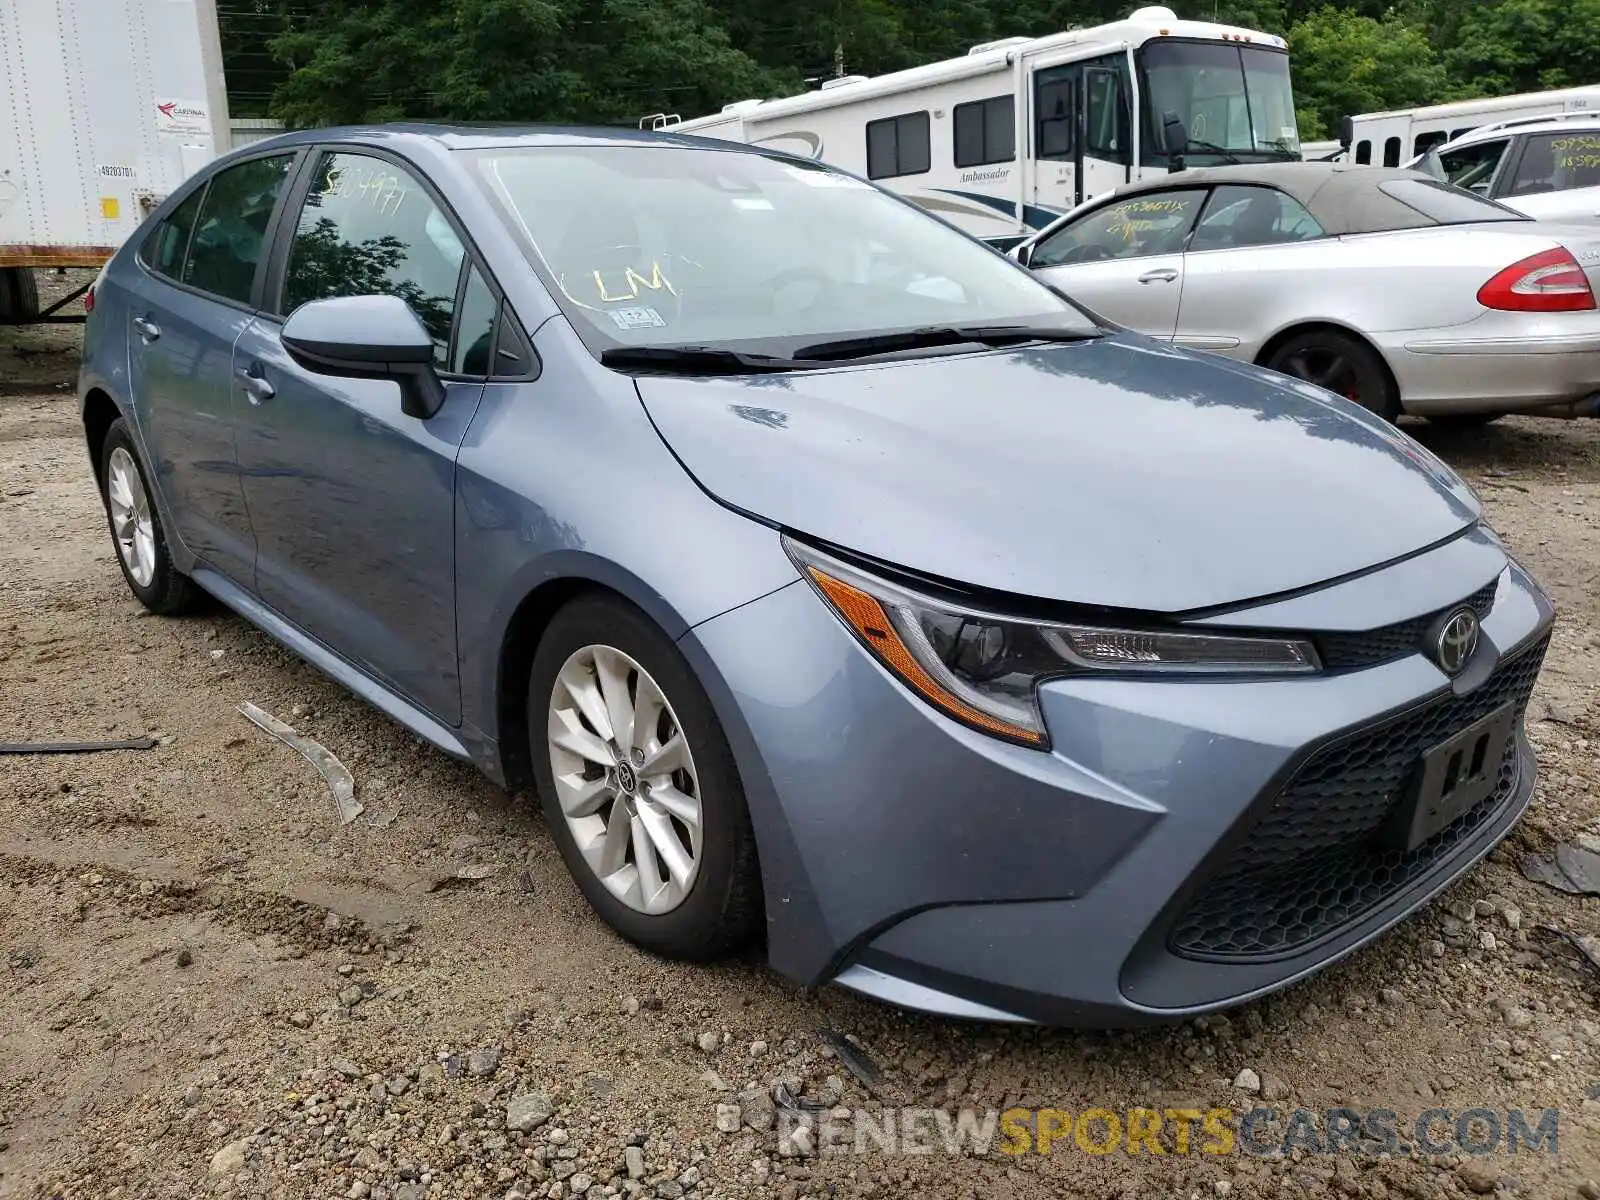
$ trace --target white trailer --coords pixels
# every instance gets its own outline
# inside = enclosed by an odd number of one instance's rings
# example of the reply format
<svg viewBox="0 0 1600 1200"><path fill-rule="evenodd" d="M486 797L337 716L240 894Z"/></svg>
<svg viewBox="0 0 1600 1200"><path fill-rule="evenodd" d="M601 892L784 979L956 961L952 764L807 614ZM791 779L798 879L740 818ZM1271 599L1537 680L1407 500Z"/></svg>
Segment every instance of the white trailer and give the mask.
<svg viewBox="0 0 1600 1200"><path fill-rule="evenodd" d="M33 268L101 265L164 196L230 144L215 0L0 0L0 324L53 317L38 313Z"/></svg>
<svg viewBox="0 0 1600 1200"><path fill-rule="evenodd" d="M1600 85L1464 101L1360 115L1350 118L1350 139L1345 157L1357 163L1387 166L1406 165L1435 147L1471 131L1490 124L1575 113L1600 113Z"/></svg>
<svg viewBox="0 0 1600 1200"><path fill-rule="evenodd" d="M767 146L828 162L879 182L980 237L1002 245L1043 226L1071 208L1120 184L1177 166L1300 159L1299 145L1286 42L1271 34L1208 22L1180 20L1170 9L1149 6L1120 21L1034 39L1014 38L976 46L964 57L876 77L845 76L797 97L732 103L717 114L687 121L668 113L646 117L640 126ZM1186 142L1167 152L1174 137Z"/></svg>

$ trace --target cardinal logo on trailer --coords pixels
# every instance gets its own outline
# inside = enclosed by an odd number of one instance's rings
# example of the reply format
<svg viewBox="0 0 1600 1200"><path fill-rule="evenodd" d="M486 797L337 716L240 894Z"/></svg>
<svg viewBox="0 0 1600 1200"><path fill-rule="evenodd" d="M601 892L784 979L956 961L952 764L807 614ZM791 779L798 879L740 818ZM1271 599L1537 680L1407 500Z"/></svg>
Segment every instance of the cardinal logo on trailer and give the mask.
<svg viewBox="0 0 1600 1200"><path fill-rule="evenodd" d="M155 118L158 131L165 134L191 135L209 133L210 124L208 112L204 105L179 99L158 99L155 103Z"/></svg>

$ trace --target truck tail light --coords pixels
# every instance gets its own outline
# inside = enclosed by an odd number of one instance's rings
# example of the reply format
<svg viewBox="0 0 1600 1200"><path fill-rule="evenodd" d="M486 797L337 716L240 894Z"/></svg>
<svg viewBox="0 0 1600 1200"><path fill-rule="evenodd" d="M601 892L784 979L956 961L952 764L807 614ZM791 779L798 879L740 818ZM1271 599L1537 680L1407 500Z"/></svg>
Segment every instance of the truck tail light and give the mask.
<svg viewBox="0 0 1600 1200"><path fill-rule="evenodd" d="M1522 259L1500 272L1483 285L1477 296L1479 302L1487 308L1506 311L1544 312L1588 311L1597 308L1596 299L1586 274L1574 256L1563 246Z"/></svg>

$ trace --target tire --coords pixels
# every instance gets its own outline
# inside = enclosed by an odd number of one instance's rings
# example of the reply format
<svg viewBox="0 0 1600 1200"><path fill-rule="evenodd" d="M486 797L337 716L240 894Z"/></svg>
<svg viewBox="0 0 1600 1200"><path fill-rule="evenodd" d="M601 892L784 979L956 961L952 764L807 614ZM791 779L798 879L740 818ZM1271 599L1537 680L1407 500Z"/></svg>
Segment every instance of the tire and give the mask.
<svg viewBox="0 0 1600 1200"><path fill-rule="evenodd" d="M132 593L148 611L162 615L174 615L194 608L201 593L191 580L176 569L170 555L158 512L150 497L147 474L124 420L120 417L109 426L101 451L101 493L119 566Z"/></svg>
<svg viewBox="0 0 1600 1200"><path fill-rule="evenodd" d="M1292 335L1269 355L1262 364L1269 369L1316 384L1342 395L1388 421L1395 422L1401 414L1400 396L1382 358L1370 345L1356 336L1333 329L1315 329Z"/></svg>
<svg viewBox="0 0 1600 1200"><path fill-rule="evenodd" d="M616 597L577 598L556 614L542 638L529 673L528 722L536 785L549 827L570 872L594 910L624 938L653 953L674 959L704 962L726 956L751 941L764 917L756 850L743 791L730 748L702 687L677 647L640 612ZM628 762L619 764L617 728L637 727ZM672 817L693 805L698 812L699 842L697 851L691 824ZM675 730L689 753L656 757L661 748L673 746ZM652 724L652 685L664 701ZM673 873L668 859L693 870ZM640 868L640 838L648 861ZM652 775L650 765L674 769Z"/></svg>
<svg viewBox="0 0 1600 1200"><path fill-rule="evenodd" d="M30 268L0 268L0 322L22 323L36 318L40 312L35 271Z"/></svg>

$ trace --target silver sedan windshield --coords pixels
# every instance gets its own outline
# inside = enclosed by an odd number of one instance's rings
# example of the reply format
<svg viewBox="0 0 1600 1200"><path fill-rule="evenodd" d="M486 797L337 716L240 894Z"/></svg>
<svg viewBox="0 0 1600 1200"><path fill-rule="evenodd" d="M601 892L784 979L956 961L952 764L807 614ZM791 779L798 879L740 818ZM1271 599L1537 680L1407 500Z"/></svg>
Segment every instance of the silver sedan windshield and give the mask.
<svg viewBox="0 0 1600 1200"><path fill-rule="evenodd" d="M1092 333L1092 323L1053 292L978 242L865 183L827 168L743 152L673 146L523 148L475 153L478 176L585 341L604 346L711 345L839 336L931 326L1033 322Z"/></svg>

